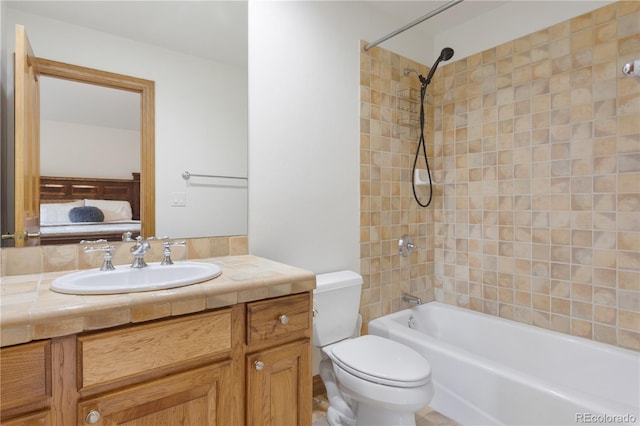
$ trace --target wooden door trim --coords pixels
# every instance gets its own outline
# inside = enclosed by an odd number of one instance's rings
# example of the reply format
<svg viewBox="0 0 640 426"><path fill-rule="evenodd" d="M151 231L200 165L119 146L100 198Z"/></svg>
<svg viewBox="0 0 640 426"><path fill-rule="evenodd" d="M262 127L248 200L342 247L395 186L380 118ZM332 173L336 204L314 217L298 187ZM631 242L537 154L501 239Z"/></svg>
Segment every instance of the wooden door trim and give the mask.
<svg viewBox="0 0 640 426"><path fill-rule="evenodd" d="M155 85L153 81L101 70L69 64L39 57L35 59L41 76L46 76L111 88L135 92L141 95L140 117L141 161L140 197L141 207L140 215L141 223L141 235L148 237L155 235L155 99Z"/></svg>
<svg viewBox="0 0 640 426"><path fill-rule="evenodd" d="M16 25L15 32L14 81L14 162L14 218L13 229L14 246L19 247L36 244L37 240L27 241L30 233L38 235L39 231L39 87L39 73L38 64L27 36L24 26Z"/></svg>

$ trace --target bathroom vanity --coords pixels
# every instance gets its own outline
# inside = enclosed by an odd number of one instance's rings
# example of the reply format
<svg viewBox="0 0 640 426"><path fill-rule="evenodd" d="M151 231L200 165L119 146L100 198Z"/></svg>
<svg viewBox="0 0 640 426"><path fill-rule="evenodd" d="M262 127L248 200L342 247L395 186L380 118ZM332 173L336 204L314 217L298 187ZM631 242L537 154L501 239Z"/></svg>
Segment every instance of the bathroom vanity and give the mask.
<svg viewBox="0 0 640 426"><path fill-rule="evenodd" d="M162 419L176 419L168 424L202 425L262 425L311 424L312 384L311 357L312 293L316 277L310 272L252 256L208 259L222 266L223 275L211 281L171 290L103 296L77 296L52 293L47 286L58 274L41 274L32 290L34 299L29 310L21 315L16 308L27 295L3 297L2 342L0 371L1 385L1 421L3 425L69 425L100 424L155 425ZM3 293L16 292L11 282L3 285Z"/></svg>

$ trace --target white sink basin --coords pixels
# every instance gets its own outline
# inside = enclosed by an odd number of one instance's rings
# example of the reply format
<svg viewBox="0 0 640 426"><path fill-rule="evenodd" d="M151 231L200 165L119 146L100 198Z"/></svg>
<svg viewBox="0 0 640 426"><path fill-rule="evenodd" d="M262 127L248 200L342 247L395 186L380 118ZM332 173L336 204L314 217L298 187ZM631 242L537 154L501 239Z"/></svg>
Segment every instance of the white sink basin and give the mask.
<svg viewBox="0 0 640 426"><path fill-rule="evenodd" d="M50 286L51 290L62 293L73 294L108 294L138 292L174 288L193 284L213 279L221 274L221 268L217 265L206 263L183 261L168 265L161 265L157 263L150 263L147 267L138 269L125 265L117 266L115 270L109 271L91 270L76 272L55 279Z"/></svg>

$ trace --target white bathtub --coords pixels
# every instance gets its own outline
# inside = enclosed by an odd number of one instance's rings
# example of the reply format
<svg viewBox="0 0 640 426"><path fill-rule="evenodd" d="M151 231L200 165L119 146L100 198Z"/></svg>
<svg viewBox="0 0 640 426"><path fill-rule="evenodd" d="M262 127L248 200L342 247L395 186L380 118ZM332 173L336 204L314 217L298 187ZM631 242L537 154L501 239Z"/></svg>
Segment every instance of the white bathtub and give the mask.
<svg viewBox="0 0 640 426"><path fill-rule="evenodd" d="M436 302L433 302L373 320L369 324L369 333L387 337L405 344L420 352L430 362L435 389L435 395L430 405L435 410L464 425L496 424L519 425L630 424L638 424L640 416L640 353L615 347Z"/></svg>

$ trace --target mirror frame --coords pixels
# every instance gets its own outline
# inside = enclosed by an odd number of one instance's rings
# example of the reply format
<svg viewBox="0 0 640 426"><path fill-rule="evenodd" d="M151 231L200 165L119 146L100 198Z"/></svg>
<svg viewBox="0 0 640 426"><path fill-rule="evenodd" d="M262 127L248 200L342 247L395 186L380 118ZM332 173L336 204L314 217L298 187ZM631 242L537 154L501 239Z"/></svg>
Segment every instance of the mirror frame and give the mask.
<svg viewBox="0 0 640 426"><path fill-rule="evenodd" d="M140 190L140 210L141 229L140 234L145 238L152 237L155 233L155 85L154 81L78 66L41 58L36 58L37 68L41 77L45 76L64 79L78 82L97 85L110 88L135 92L141 94L140 113L140 147L141 151L140 156L141 161L140 170L141 175Z"/></svg>

